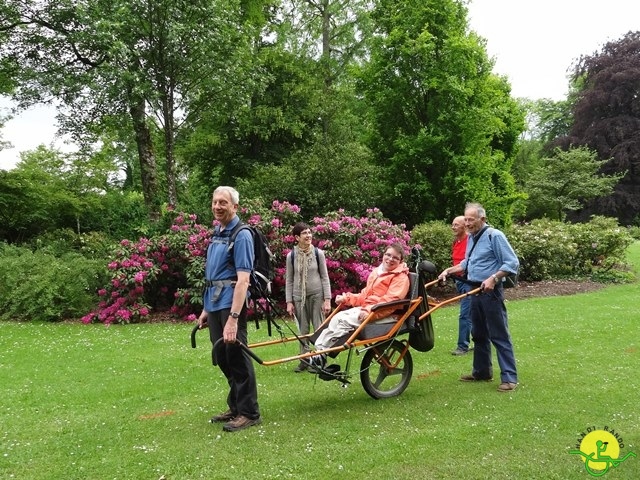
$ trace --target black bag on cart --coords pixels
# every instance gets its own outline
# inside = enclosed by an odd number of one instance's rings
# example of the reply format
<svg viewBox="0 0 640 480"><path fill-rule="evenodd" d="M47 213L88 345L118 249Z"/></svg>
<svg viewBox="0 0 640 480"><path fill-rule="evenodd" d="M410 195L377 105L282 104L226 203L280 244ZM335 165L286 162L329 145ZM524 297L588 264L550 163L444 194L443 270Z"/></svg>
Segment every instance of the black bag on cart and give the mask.
<svg viewBox="0 0 640 480"><path fill-rule="evenodd" d="M425 280L426 272L418 268L418 294L422 299L420 307L415 310L415 318L412 319L413 323L410 327L409 336L409 345L416 350L422 352L427 352L434 348L435 339L433 325L431 315L427 315L423 320L419 321L418 318L429 310L427 291L425 287L426 279Z"/></svg>

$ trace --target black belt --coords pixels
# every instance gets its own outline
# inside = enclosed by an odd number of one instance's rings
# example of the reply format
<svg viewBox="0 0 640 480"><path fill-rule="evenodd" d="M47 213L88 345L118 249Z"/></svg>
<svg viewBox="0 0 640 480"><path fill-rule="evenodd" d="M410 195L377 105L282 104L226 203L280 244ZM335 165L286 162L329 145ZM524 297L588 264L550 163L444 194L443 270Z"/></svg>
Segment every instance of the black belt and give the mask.
<svg viewBox="0 0 640 480"><path fill-rule="evenodd" d="M464 282L474 288L478 288L482 286L482 282L466 281ZM494 289L495 290L499 288L503 288L502 282L498 282L500 283L495 284Z"/></svg>
<svg viewBox="0 0 640 480"><path fill-rule="evenodd" d="M482 286L482 282L476 282L466 279L468 278L462 277L450 277L453 278L455 282L456 281L466 284L475 288Z"/></svg>

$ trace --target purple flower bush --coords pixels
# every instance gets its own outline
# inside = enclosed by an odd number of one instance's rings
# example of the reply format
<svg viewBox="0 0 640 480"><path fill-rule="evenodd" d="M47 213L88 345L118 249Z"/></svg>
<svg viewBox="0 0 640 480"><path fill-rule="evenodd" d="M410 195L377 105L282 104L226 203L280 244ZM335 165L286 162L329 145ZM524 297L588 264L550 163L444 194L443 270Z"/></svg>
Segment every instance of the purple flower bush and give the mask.
<svg viewBox="0 0 640 480"><path fill-rule="evenodd" d="M107 266L111 274L111 282L98 292L101 299L96 310L84 316L81 320L86 323L99 322L107 324L143 321L151 312L169 312L176 318L194 322L202 308L201 298L204 285L204 262L212 228L198 223L195 215L171 212L176 215L170 228L165 234L152 238L140 238L136 243L124 239L114 253L114 259ZM315 244L326 252L328 270L334 296L345 291L357 291L363 287L371 270L381 262L385 246L392 242L400 242L408 254L410 236L404 225L394 225L377 209L369 209L362 218L351 217L342 210L330 213L325 217L316 217L310 222ZM261 229L267 238L274 257L273 295L277 302L284 302L285 258L296 243L290 229L297 222L302 220L299 206L275 200L268 209L260 201L247 201L238 213L244 221Z"/></svg>

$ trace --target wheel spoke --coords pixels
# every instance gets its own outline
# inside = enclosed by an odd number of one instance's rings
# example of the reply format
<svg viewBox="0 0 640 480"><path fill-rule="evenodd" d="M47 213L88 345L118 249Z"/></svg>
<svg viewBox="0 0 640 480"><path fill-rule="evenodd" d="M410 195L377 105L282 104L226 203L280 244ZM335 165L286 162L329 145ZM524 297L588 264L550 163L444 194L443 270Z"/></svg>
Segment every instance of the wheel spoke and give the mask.
<svg viewBox="0 0 640 480"><path fill-rule="evenodd" d="M367 351L362 361L361 376L361 381L365 390L374 398L384 398L398 395L406 389L412 374L412 359L409 351L405 349L405 344L395 340L384 344L376 345Z"/></svg>

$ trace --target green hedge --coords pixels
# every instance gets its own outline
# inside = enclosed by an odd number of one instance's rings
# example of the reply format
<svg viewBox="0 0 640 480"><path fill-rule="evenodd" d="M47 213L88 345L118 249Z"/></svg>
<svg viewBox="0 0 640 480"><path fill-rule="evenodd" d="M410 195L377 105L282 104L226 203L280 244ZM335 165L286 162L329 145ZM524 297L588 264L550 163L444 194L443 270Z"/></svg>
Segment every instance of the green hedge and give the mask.
<svg viewBox="0 0 640 480"><path fill-rule="evenodd" d="M411 233L411 238L412 244L416 244L422 246L422 256L435 264L438 272L439 272L451 265L451 247L453 239L453 233L450 225L440 221L433 221L415 226Z"/></svg>
<svg viewBox="0 0 640 480"><path fill-rule="evenodd" d="M632 243L633 238L629 229L620 227L614 219L603 217L595 217L588 223L572 224L544 219L535 220L530 223L510 227L504 231L520 260L520 279L524 281L537 281L558 278L578 277L582 278L589 277L605 281L622 281L626 279L624 260L626 249ZM451 264L450 250L453 234L449 225L443 222L430 222L416 226L412 232L412 242L423 246L424 256L435 263L439 271Z"/></svg>
<svg viewBox="0 0 640 480"><path fill-rule="evenodd" d="M80 317L96 307L98 300L96 291L108 281L105 265L111 245L107 237L97 234L77 236L69 231L58 231L41 238L32 245L35 250L0 243L0 319L51 321ZM521 262L520 278L525 282L570 277L591 278L601 281L628 281L633 277L624 263L626 249L633 242L632 230L618 226L614 219L595 217L587 224L570 224L547 220L536 220L528 224L516 225L504 230ZM429 222L415 227L411 233L412 243L421 245L424 258L431 260L440 272L451 264L450 251L453 235L449 224L442 222Z"/></svg>
<svg viewBox="0 0 640 480"><path fill-rule="evenodd" d="M602 277L603 272L619 269L624 270L624 261L626 249L634 241L627 229L619 226L615 219L596 216L588 223L571 224L543 219L535 220L529 224L513 226L506 232L521 262L521 279L535 281L547 279L569 277L590 277L607 280L606 276Z"/></svg>
<svg viewBox="0 0 640 480"><path fill-rule="evenodd" d="M0 244L0 320L15 320L56 321L70 318L77 319L95 306L97 299L96 290L104 281L104 260L95 260L86 258L80 254L71 252L57 256L41 251L32 252L30 249Z"/></svg>

